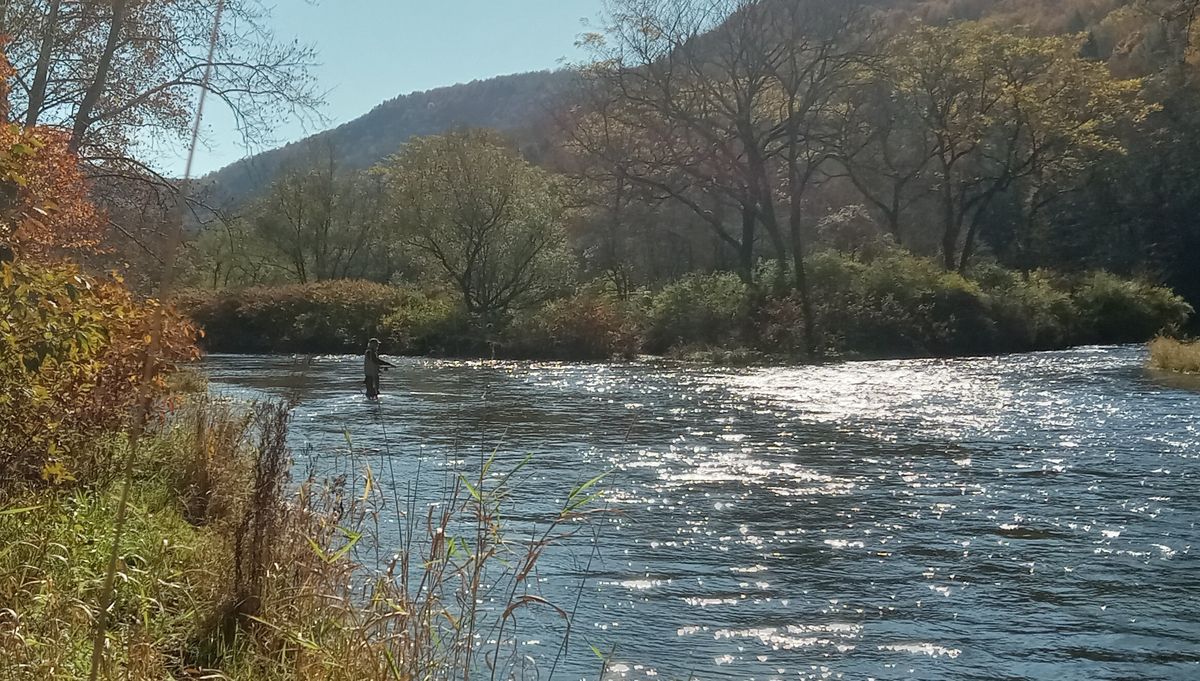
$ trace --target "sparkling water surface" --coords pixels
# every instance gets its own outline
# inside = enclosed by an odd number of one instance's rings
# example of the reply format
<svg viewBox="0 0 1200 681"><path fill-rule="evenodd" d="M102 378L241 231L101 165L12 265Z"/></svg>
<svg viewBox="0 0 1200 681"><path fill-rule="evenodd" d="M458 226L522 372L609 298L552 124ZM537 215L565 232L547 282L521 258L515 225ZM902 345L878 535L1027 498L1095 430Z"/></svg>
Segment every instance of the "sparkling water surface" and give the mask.
<svg viewBox="0 0 1200 681"><path fill-rule="evenodd" d="M912 360L736 369L649 362L594 364L403 360L383 378L385 395L375 404L362 397L360 357L213 356L205 360L213 392L242 399L287 398L297 403L292 436L298 467L348 466L347 447L384 472L377 481L432 503L458 471L471 473L495 449L501 469L531 457L513 500L513 523L525 529L552 515L575 485L607 471L600 514L586 530L544 555L536 578L543 596L575 614L565 652L555 664L565 627L553 610L520 615L512 634L522 655L518 676L533 679L989 679L1095 680L1200 679L1200 560L1200 385L1149 373L1142 348L1122 347L960 360Z"/></svg>

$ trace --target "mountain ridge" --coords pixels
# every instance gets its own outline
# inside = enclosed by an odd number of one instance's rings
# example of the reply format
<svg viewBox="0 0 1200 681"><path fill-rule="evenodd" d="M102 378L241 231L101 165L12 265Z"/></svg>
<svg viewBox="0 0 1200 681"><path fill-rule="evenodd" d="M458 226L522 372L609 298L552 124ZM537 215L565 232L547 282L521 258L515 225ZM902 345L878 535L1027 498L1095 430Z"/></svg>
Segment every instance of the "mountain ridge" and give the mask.
<svg viewBox="0 0 1200 681"><path fill-rule="evenodd" d="M458 128L490 128L518 136L522 131L534 129L549 119L551 110L569 96L577 77L571 70L562 69L537 71L505 75L403 94L383 102L357 118L294 142L247 157L206 175L200 180L211 206L233 211L267 188L280 169L299 161L317 144L328 144L337 163L346 169L365 169L396 152L411 138L439 133Z"/></svg>
<svg viewBox="0 0 1200 681"><path fill-rule="evenodd" d="M551 111L569 102L578 75L568 68L504 75L404 94L383 102L353 120L286 145L250 156L203 177L200 182L210 206L235 210L267 189L282 167L299 162L317 143L329 143L336 161L346 169L365 169L396 152L412 137L441 133L458 128L491 128L515 138L517 142L538 140L537 130L551 121ZM920 21L937 24L966 20L988 21L1005 25L1021 25L1038 33L1084 33L1119 75L1143 75L1126 62L1140 51L1144 57L1165 39L1138 33L1143 27L1131 17L1120 14L1136 5L1136 0L1064 0L1052 4L1036 0L861 0L895 21Z"/></svg>

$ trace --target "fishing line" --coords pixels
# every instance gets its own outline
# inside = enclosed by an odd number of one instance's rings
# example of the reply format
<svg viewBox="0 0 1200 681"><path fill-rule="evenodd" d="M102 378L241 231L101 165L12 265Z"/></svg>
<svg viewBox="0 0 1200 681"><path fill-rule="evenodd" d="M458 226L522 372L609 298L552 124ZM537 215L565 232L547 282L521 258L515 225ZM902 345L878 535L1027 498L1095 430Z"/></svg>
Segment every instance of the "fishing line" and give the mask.
<svg viewBox="0 0 1200 681"><path fill-rule="evenodd" d="M172 232L166 245L156 298L159 302L153 309L148 343L143 357L142 372L137 403L135 404L124 466L124 476L114 524L112 544L104 582L98 598L98 609L88 681L97 681L103 661L108 625L108 615L114 604L114 588L121 543L124 533L137 453L150 410L151 388L160 352L165 311L164 306L174 281L177 253L183 238L183 223L206 98L211 81L225 0L217 0L209 42L208 55L204 70L182 182L176 194L175 216L172 222Z"/></svg>

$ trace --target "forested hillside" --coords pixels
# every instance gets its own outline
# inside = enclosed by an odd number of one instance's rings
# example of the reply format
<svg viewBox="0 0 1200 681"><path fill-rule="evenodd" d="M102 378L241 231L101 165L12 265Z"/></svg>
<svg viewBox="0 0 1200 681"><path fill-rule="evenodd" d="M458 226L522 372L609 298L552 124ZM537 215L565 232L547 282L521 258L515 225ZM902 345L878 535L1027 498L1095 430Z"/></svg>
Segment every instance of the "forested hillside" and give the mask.
<svg viewBox="0 0 1200 681"><path fill-rule="evenodd" d="M338 164L349 170L365 168L394 153L412 137L439 133L458 128L489 128L517 135L534 128L562 105L574 79L572 73L560 71L516 74L403 95L383 103L359 118L301 141L242 160L210 175L201 181L209 187L212 206L227 208L238 205L245 199L257 195L273 181L283 167L300 162L316 148L324 148L332 153Z"/></svg>
<svg viewBox="0 0 1200 681"><path fill-rule="evenodd" d="M505 345L515 354L543 354L557 336L611 339L585 355L632 347L660 352L691 345L740 345L793 354L956 354L1136 340L1186 322L1190 309L1161 285L1200 301L1200 280L1193 256L1200 248L1200 171L1194 40L1197 0L976 1L972 0L674 0L613 0L599 31L584 38L592 59L572 74L521 76L403 98L333 132L248 165L278 170L256 176L236 217L192 244L189 278L210 291L297 283L303 287L198 303L198 316L261 349L275 347L336 349L363 323L418 351L476 352ZM388 324L374 311L336 332L294 328L278 343L239 335L259 321L235 311L276 309L300 300L362 294L318 284L347 278L409 288ZM437 134L408 144L408 136L467 126L498 129ZM266 336L285 326L263 325Z"/></svg>
<svg viewBox="0 0 1200 681"><path fill-rule="evenodd" d="M362 168L385 158L411 137L436 133L459 127L480 127L506 131L533 129L536 121L545 121L548 112L572 104L571 73L560 71L515 74L402 95L381 104L361 117L298 142L258 154L217 171L204 179L220 189L221 196L240 198L251 195L265 187L283 165L303 154L303 149L315 143L332 145L340 161L352 168ZM1150 74L1179 57L1170 21L1159 21L1161 16L1187 11L1191 2L1148 2L1144 0L1063 0L1049 3L1042 0L874 0L871 4L883 12L891 28L914 20L935 24L963 21L981 21L1003 27L1016 27L1039 34L1086 34L1086 49L1092 57L1107 60L1115 71L1125 74ZM1164 6L1165 12L1156 11L1155 3Z"/></svg>

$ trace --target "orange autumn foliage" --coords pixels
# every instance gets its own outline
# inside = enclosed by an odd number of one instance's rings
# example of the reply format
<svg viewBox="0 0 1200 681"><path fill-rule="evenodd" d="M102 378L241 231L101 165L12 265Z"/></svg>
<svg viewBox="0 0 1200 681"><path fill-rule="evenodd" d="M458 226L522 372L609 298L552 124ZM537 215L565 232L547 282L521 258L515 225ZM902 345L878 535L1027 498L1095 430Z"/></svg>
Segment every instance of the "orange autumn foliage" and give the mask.
<svg viewBox="0 0 1200 681"><path fill-rule="evenodd" d="M13 253L40 260L57 258L74 253L93 252L99 248L105 221L90 199L88 183L82 171L78 157L69 150L67 132L44 126L27 128L9 120L9 82L15 71L0 53L0 189L0 256Z"/></svg>
<svg viewBox="0 0 1200 681"><path fill-rule="evenodd" d="M172 309L163 310L163 326L150 384L142 386L143 360L151 345L150 328L158 306L154 301L138 301L119 280L90 277L72 264L38 264L23 259L0 265L0 359L0 442L0 498L6 485L30 483L46 477L46 467L63 464L72 477L83 481L95 478L110 468L103 460L106 448L96 446L104 436L118 433L126 424L143 386L156 406L166 406L161 399L169 396L165 378L177 365L197 359L194 329Z"/></svg>
<svg viewBox="0 0 1200 681"><path fill-rule="evenodd" d="M105 457L113 451L104 440L121 435L140 396L159 408L167 406L166 377L180 364L197 359L196 333L189 323L171 309L160 310L157 301L139 299L119 278L91 276L69 260L73 256L98 250L104 219L89 198L89 188L77 156L69 150L65 132L47 127L26 128L9 120L8 83L13 71L0 52L0 425L0 500L10 487L98 480L116 469ZM152 348L154 361L146 385L143 367Z"/></svg>

